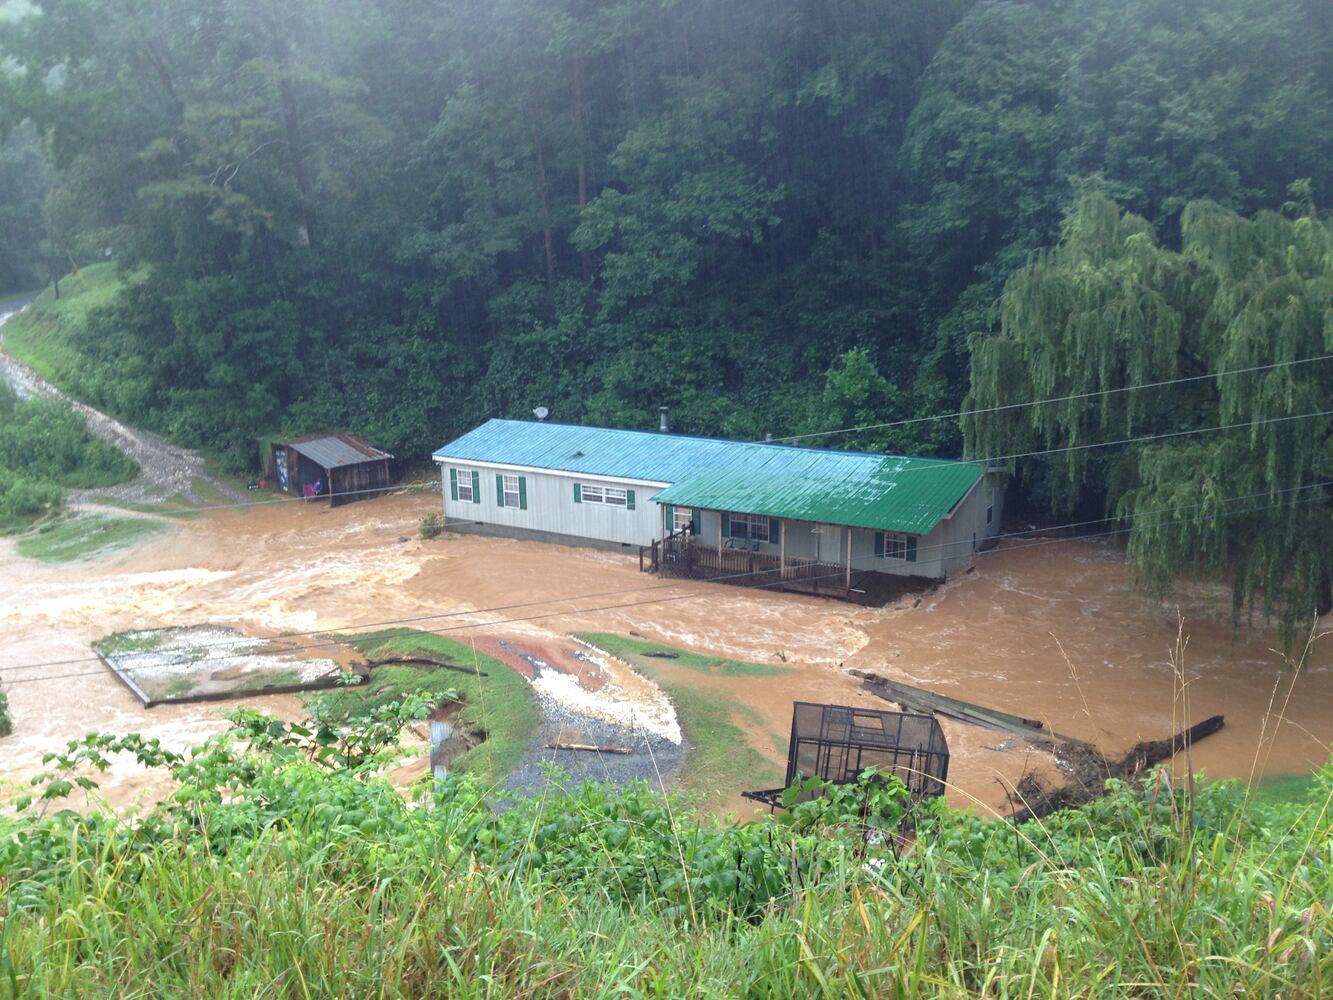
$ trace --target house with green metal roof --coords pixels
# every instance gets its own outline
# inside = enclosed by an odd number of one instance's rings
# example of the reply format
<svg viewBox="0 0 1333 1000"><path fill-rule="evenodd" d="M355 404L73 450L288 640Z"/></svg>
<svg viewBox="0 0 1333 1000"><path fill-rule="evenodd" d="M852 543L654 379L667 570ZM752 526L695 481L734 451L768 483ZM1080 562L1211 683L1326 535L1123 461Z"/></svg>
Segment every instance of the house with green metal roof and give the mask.
<svg viewBox="0 0 1333 1000"><path fill-rule="evenodd" d="M637 551L645 568L667 575L852 596L865 589L869 573L941 579L970 560L979 547L999 529L1002 497L1001 480L979 463L843 451L653 432L495 419L446 444L433 454L441 469L446 523L453 529L573 544L591 544Z"/></svg>

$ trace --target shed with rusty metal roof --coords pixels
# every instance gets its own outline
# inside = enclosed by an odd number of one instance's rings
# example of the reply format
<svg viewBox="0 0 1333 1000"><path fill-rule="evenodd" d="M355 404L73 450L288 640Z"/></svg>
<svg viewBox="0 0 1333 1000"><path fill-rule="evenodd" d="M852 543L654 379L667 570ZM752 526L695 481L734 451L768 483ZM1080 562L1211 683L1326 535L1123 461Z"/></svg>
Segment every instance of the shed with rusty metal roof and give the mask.
<svg viewBox="0 0 1333 1000"><path fill-rule="evenodd" d="M363 438L349 432L310 436L271 444L269 475L280 491L312 499L329 498L332 507L382 494L392 485L392 469L393 455L373 446Z"/></svg>

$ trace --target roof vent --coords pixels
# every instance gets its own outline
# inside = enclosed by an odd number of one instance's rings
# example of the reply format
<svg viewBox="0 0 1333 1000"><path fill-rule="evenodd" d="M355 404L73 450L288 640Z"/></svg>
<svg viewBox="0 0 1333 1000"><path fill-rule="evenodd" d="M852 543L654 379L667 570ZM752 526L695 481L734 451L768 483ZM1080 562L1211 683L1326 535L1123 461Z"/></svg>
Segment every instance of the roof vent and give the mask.
<svg viewBox="0 0 1333 1000"><path fill-rule="evenodd" d="M663 405L659 407L659 432L664 433L669 433L669 423L668 418L669 408Z"/></svg>

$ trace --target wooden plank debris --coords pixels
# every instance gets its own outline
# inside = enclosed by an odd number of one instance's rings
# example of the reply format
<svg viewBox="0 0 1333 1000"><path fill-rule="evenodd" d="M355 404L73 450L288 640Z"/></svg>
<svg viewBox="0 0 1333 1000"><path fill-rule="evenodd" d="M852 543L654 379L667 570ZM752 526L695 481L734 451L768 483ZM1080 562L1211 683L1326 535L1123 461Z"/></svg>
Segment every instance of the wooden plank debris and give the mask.
<svg viewBox="0 0 1333 1000"><path fill-rule="evenodd" d="M1072 782L1049 792L1030 774L1020 781L1016 791L1023 808L1016 810L1010 818L1015 824L1041 818L1057 810L1077 807L1104 795L1107 778L1131 780L1189 746L1223 728L1224 716L1215 715L1168 738L1138 743L1114 762L1092 747L1058 746L1055 752L1073 776Z"/></svg>
<svg viewBox="0 0 1333 1000"><path fill-rule="evenodd" d="M940 715L957 721L998 731L1011 733L1034 742L1060 742L1077 746L1090 747L1091 743L1052 731L1040 720L1014 715L946 696L884 677L875 673L852 669L849 673L862 679L863 686L873 694L902 707L905 711Z"/></svg>
<svg viewBox="0 0 1333 1000"><path fill-rule="evenodd" d="M554 742L546 744L547 749L618 754L627 755L631 753L631 749L623 747L561 742Z"/></svg>

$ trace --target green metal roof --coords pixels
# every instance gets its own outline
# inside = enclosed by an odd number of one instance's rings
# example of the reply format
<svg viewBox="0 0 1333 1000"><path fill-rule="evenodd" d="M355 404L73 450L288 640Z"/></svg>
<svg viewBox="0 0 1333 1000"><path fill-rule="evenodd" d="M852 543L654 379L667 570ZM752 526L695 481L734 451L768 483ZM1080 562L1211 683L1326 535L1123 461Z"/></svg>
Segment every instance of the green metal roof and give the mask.
<svg viewBox="0 0 1333 1000"><path fill-rule="evenodd" d="M925 535L954 508L981 475L981 468L975 464L924 459L876 456L877 462L855 475L841 475L812 463L810 468L789 467L783 470L704 470L670 486L653 498L660 503L762 515Z"/></svg>
<svg viewBox="0 0 1333 1000"><path fill-rule="evenodd" d="M926 535L960 500L983 473L978 464L626 430L493 419L434 452L436 461L479 462L672 484L652 498L662 503Z"/></svg>

